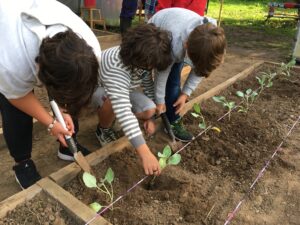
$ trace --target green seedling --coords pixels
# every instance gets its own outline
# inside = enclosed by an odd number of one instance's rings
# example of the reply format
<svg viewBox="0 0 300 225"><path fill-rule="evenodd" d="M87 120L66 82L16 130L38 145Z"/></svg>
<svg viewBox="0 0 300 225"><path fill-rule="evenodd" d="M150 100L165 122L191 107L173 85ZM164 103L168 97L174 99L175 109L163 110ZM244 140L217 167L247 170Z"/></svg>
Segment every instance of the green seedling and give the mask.
<svg viewBox="0 0 300 225"><path fill-rule="evenodd" d="M258 95L259 94L263 91L265 87L269 88L273 86L273 81L274 77L278 74L277 73L265 72L260 73L262 74L261 77L257 76L256 75L256 79L257 79L260 86Z"/></svg>
<svg viewBox="0 0 300 225"><path fill-rule="evenodd" d="M190 114L195 118L199 119L200 121L198 125L199 128L202 129L206 129L207 126L206 125L205 119L202 113L202 110L200 104L195 103L193 106L193 110L195 111Z"/></svg>
<svg viewBox="0 0 300 225"><path fill-rule="evenodd" d="M112 169L110 168L109 168L106 173L105 177L98 183L96 177L86 172L83 173L83 181L86 187L91 188L93 188L109 197L110 204L111 202L112 204L114 198L113 189L112 183L114 179L114 173ZM96 212L98 212L103 206L100 204L96 202L89 204L89 206ZM108 184L109 186L109 187L107 186Z"/></svg>
<svg viewBox="0 0 300 225"><path fill-rule="evenodd" d="M245 92L239 91L236 92L237 96L241 97L242 98L242 102L241 105L238 106L239 108L238 112L247 113L251 105L252 105L258 94L257 92L252 90L253 89L247 89Z"/></svg>
<svg viewBox="0 0 300 225"><path fill-rule="evenodd" d="M200 104L195 103L193 106L194 112L191 113L191 115L195 118L199 118L200 120L200 124L199 122L198 126L200 129L204 129L204 131L207 127L204 116L203 117L202 110ZM217 127L212 127L209 129L211 129L219 133L222 131Z"/></svg>
<svg viewBox="0 0 300 225"><path fill-rule="evenodd" d="M223 96L214 96L213 99L215 102L220 103L226 110L227 108L228 117L230 121L230 115L232 110L235 106L235 102L233 101L227 101L225 97Z"/></svg>
<svg viewBox="0 0 300 225"><path fill-rule="evenodd" d="M296 59L294 58L286 64L285 63L281 63L280 71L280 75L281 74L285 76L290 77L291 75L290 71L293 66L295 66L296 62Z"/></svg>
<svg viewBox="0 0 300 225"><path fill-rule="evenodd" d="M168 145L166 146L165 146L162 153L160 152L158 152L159 162L159 164L162 170L163 169L167 166L170 165L178 165L181 160L181 155L177 153L176 153L172 155L172 151L170 146Z"/></svg>
<svg viewBox="0 0 300 225"><path fill-rule="evenodd" d="M177 153L176 153L172 155L172 151L170 146L168 145L166 146L165 146L162 153L160 152L158 152L159 162L160 168L163 169L167 166L170 165L178 165L181 160L181 155ZM150 189L154 186L154 182L157 176L154 175L150 181L149 184L149 189Z"/></svg>

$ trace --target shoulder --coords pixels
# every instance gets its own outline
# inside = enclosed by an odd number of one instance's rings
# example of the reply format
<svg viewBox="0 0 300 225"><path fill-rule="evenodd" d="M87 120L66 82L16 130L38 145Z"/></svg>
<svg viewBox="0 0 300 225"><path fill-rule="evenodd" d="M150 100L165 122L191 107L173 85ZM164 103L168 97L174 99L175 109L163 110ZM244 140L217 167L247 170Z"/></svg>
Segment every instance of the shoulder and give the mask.
<svg viewBox="0 0 300 225"><path fill-rule="evenodd" d="M128 74L130 73L128 68L123 64L119 54L120 52L120 48L121 47L117 46L105 50L102 52L100 65L100 69L105 72L110 72L111 74L113 70L116 74L114 75L121 74Z"/></svg>
<svg viewBox="0 0 300 225"><path fill-rule="evenodd" d="M115 46L117 47L114 47L107 49L102 52L101 59L101 65L104 65L110 67L111 69L119 67L122 67L122 63L119 55L120 51L120 47L119 46Z"/></svg>

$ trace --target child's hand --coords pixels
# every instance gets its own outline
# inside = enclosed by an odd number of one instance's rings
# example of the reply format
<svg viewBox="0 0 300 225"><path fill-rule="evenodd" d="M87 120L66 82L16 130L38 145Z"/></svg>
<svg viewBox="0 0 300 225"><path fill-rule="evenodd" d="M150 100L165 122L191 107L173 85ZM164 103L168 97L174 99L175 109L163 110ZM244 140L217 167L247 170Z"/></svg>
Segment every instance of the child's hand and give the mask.
<svg viewBox="0 0 300 225"><path fill-rule="evenodd" d="M173 105L175 108L176 106L176 112L174 113L179 114L183 108L185 103L186 103L188 96L185 94L181 94L177 100Z"/></svg>
<svg viewBox="0 0 300 225"><path fill-rule="evenodd" d="M156 113L158 116L166 111L166 105L164 104L157 104L156 107Z"/></svg>
<svg viewBox="0 0 300 225"><path fill-rule="evenodd" d="M159 163L157 159L152 153L146 144L143 144L137 148L137 151L142 161L143 166L145 174L148 175L160 175L161 171L161 169Z"/></svg>
<svg viewBox="0 0 300 225"><path fill-rule="evenodd" d="M65 140L64 135L67 135L72 136L72 133L64 128L61 124L57 121L54 125L52 129L51 128L51 132L50 134L54 136L61 142L63 146L67 147L67 144Z"/></svg>
<svg viewBox="0 0 300 225"><path fill-rule="evenodd" d="M71 132L73 133L71 134L75 133L74 128L74 124L70 115L65 113L61 114L63 115L63 118L66 124L67 129Z"/></svg>
<svg viewBox="0 0 300 225"><path fill-rule="evenodd" d="M155 121L151 119L144 121L144 128L147 135L150 136L154 134L156 126L155 125Z"/></svg>

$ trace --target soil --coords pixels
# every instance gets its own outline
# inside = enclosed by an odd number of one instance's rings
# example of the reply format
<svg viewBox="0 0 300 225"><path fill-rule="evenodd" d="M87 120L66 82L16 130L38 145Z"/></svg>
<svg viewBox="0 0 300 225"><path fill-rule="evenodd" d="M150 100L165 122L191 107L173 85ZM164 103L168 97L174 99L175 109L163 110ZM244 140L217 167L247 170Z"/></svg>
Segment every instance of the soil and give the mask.
<svg viewBox="0 0 300 225"><path fill-rule="evenodd" d="M117 204L113 212L103 215L113 220L113 224L169 224L222 224L228 213L233 210L256 176L264 161L269 157L274 146L291 123L299 114L299 101L293 113L289 111L284 115L284 111L292 108L284 108L270 95L264 102L267 107L273 100L276 107L269 112L278 111L272 118L252 112L247 115L261 115L250 122L246 120L244 115L236 114L232 118L230 123L222 124L217 124L222 130L221 135L208 133L204 140L195 142L182 154L183 158L179 166L167 168L156 182L153 190L147 190L145 186L140 186ZM233 224L300 224L300 181L299 125L281 151L254 190L244 203L236 218L233 220ZM293 47L293 41L284 36L268 36L264 30L256 31L239 27L225 27L226 35L228 39L228 48L224 64L212 73L210 77L202 82L191 97L197 96L242 71L249 66L260 60L280 62L285 61L289 58ZM36 123L34 127L34 137L32 157L41 175L45 177L63 167L69 163L57 159L58 144L47 132L45 128ZM130 150L122 155L113 155L110 159L113 163L106 161L103 167L112 166L119 180L115 180L116 196L143 176L140 165L136 165L137 158ZM0 171L2 175L0 182L0 201L22 190L15 181L12 167L14 163L5 145L2 133L0 131ZM94 133L97 122L96 114L80 118L80 131L78 135L78 140L92 151L100 149ZM46 108L48 101L43 89L36 89L35 93L41 100ZM212 119L222 114L222 108L216 108L215 115L213 110L205 112L205 116ZM262 118L270 123L270 127L264 124L263 129L257 134L251 125L261 125ZM106 41L101 43L102 49L119 44L119 41L113 42ZM227 132L234 129L239 129L240 135L236 132L227 137ZM233 142L234 148L227 143L229 139L237 139L241 142ZM236 123L240 118L247 129L240 130L241 123ZM197 124L188 124L189 128L195 132ZM217 148L211 148L216 144L212 141L219 137L225 140L218 139ZM127 211L118 209L123 204L127 205ZM130 176L124 174L124 168L128 168ZM191 117L187 116L184 123L190 123ZM270 146L266 143L274 139L274 145ZM299 96L299 87L293 92ZM252 155L251 148L255 148L256 154ZM117 169L112 165L125 165ZM260 143L264 147L258 152ZM256 134L255 139L250 138L252 134ZM285 103L290 98L282 98ZM246 142L253 143L251 147ZM250 133L244 134L248 129ZM120 213L120 218L115 214ZM160 136L153 138L158 140ZM244 144L242 148L239 143Z"/></svg>
<svg viewBox="0 0 300 225"><path fill-rule="evenodd" d="M73 218L68 215L67 211L62 208L55 200L43 193L40 193L31 200L25 203L18 206L13 210L9 212L5 218L0 219L0 225L18 225L22 224L31 225L78 225L81 224Z"/></svg>
<svg viewBox="0 0 300 225"><path fill-rule="evenodd" d="M199 137L181 152L182 160L181 165L167 168L160 177L157 177L153 187L149 187L149 179L136 188L134 192L116 204L114 209L103 215L107 219L114 224L148 224L182 224L186 225L197 224L222 224L238 202L249 190L250 185L273 153L299 115L297 115L300 109L300 74L293 73L291 77L275 78L273 87L264 90L251 107L247 114L232 112L230 118L226 117L218 123L217 119L226 113L223 108L212 100L208 100L202 104L204 116L208 125L219 127L222 131L218 133L211 130ZM280 181L283 177L294 173L296 168L295 163L287 159L287 154L291 152L296 153L300 150L300 143L299 134L300 128L299 124L287 139L279 153L271 163L266 175L255 189L247 198L247 204L243 205L243 209L231 224L276 224L284 218L287 224L299 224L300 218L299 197L297 188L284 185ZM94 168L98 180L104 177L107 169L111 167L117 176L114 185L114 193L116 197L120 196L136 182L144 176L136 156L132 150L126 150L121 153L114 154ZM65 186L65 189L85 203L89 204L95 201L105 205L109 204L104 194L84 187L80 181L81 175ZM236 91L251 88L255 90L259 87L255 76L259 75L261 71L268 71L275 68L262 67L259 71L255 71L249 79L235 84L221 94L232 101L239 102L239 98L235 95ZM196 135L200 132L197 121L190 115L186 115L184 124ZM154 149L162 149L164 144L154 138L149 141ZM278 198L277 194L281 192L278 187L282 187L286 194ZM280 213L273 214L276 207ZM284 206L278 208L278 204Z"/></svg>

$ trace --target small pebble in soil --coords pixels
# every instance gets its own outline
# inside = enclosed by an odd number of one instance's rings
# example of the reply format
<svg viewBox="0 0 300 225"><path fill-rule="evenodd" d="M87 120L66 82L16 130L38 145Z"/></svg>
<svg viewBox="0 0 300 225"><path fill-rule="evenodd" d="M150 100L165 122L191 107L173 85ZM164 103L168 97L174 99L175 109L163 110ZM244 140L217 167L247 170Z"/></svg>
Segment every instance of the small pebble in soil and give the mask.
<svg viewBox="0 0 300 225"><path fill-rule="evenodd" d="M49 215L48 219L51 221L54 221L55 220L55 216L53 215Z"/></svg>
<svg viewBox="0 0 300 225"><path fill-rule="evenodd" d="M261 206L261 205L263 201L262 195L261 197L260 195L256 197L255 202L256 207L257 206Z"/></svg>
<svg viewBox="0 0 300 225"><path fill-rule="evenodd" d="M170 196L169 197L169 193L165 193L164 198L164 200L169 200Z"/></svg>

